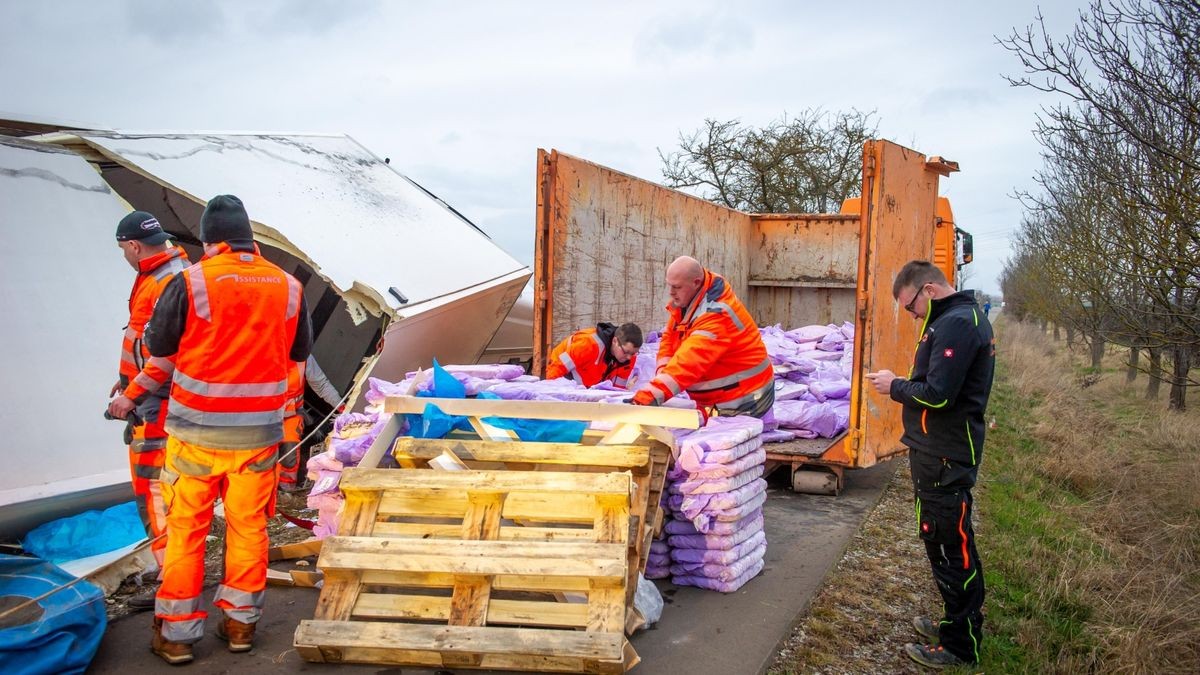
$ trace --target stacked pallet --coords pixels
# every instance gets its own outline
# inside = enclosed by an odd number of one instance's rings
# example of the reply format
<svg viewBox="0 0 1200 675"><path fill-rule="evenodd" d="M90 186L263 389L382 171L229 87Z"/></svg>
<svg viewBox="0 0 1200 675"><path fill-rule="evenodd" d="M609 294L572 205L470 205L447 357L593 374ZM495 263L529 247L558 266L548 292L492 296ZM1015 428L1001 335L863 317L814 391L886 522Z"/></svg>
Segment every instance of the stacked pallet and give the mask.
<svg viewBox="0 0 1200 675"><path fill-rule="evenodd" d="M314 620L302 622L295 635L296 650L309 661L352 662L450 668L478 668L558 672L622 673L638 661L624 634L637 620L631 609L638 571L645 566L662 496L669 450L669 432L643 422L654 421L694 428L698 421L682 412L581 404L397 398L388 402L388 413L406 413L433 402L448 414L465 415L482 438L416 439L382 435L364 458L363 467L376 465L385 443L401 469L346 469L340 484L346 500L337 536L326 538L318 564L327 576ZM587 420L588 414L605 417L616 426L605 432L587 432L582 444L538 443L494 439L503 432L483 421L491 416ZM423 467L431 460L449 457L465 471L433 471Z"/></svg>

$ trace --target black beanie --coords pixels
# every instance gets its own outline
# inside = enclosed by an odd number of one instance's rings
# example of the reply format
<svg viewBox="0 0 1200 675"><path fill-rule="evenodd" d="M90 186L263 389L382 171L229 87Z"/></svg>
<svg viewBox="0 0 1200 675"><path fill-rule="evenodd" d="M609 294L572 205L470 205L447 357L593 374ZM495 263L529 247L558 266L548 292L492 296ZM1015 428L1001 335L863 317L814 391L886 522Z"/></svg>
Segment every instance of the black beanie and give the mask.
<svg viewBox="0 0 1200 675"><path fill-rule="evenodd" d="M208 244L230 241L253 241L253 233L247 213L240 199L232 195L218 195L208 202L200 221L200 241Z"/></svg>

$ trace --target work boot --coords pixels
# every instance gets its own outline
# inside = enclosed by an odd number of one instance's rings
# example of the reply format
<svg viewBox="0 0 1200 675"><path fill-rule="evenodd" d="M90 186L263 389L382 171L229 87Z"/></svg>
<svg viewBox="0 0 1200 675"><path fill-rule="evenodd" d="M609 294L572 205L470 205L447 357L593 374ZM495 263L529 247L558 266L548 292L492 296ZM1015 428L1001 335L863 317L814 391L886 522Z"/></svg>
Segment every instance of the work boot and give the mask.
<svg viewBox="0 0 1200 675"><path fill-rule="evenodd" d="M156 595L158 588L158 584L155 584L145 589L141 592L128 598L126 602L127 607L136 612L154 610L156 603Z"/></svg>
<svg viewBox="0 0 1200 675"><path fill-rule="evenodd" d="M904 646L905 654L917 663L930 668L939 669L951 666L965 665L968 663L938 645L921 645L909 643Z"/></svg>
<svg viewBox="0 0 1200 675"><path fill-rule="evenodd" d="M244 623L229 617L224 617L218 625L217 633L218 637L228 642L228 651L236 653L247 652L251 650L256 627L255 623Z"/></svg>
<svg viewBox="0 0 1200 675"><path fill-rule="evenodd" d="M153 624L153 637L151 647L152 652L160 657L170 665L179 665L191 662L193 658L192 645L168 640L162 634L162 619L155 617Z"/></svg>
<svg viewBox="0 0 1200 675"><path fill-rule="evenodd" d="M934 645L940 644L940 637L938 627L933 623L931 619L924 617L914 617L912 621L912 625L917 634L929 641L929 644Z"/></svg>

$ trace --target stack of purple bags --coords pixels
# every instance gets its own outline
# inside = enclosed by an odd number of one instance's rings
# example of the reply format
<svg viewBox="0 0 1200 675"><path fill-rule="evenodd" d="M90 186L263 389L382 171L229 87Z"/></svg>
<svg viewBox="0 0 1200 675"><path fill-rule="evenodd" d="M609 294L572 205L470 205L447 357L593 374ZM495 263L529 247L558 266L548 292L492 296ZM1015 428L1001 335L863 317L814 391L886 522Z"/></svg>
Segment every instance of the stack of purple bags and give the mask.
<svg viewBox="0 0 1200 675"><path fill-rule="evenodd" d="M762 447L762 420L748 417L711 418L704 428L678 438L679 454L667 477L666 505L670 518L664 526L667 541L652 545L646 578L664 577L664 547L669 556L668 572L674 584L692 586L724 592L735 592L763 569L766 546L762 509L766 499L766 482L763 477L765 453Z"/></svg>

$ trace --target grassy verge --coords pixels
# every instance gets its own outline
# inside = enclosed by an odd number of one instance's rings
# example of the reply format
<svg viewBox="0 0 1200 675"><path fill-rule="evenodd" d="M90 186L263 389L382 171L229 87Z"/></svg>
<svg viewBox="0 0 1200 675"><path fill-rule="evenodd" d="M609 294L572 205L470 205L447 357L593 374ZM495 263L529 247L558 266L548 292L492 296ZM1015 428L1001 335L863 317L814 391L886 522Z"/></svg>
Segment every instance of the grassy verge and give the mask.
<svg viewBox="0 0 1200 675"><path fill-rule="evenodd" d="M1119 356L1113 353L1098 374L1084 368L1084 358L1025 325L1001 325L999 370L988 414L996 423L989 433L977 492L977 538L988 588L984 642L980 666L967 672L1107 672L1196 673L1200 667L1200 414L1166 412L1164 403L1142 401L1143 380L1126 387ZM780 656L773 673L919 672L897 656L904 642L916 640L904 624L910 616L938 609L938 597L912 528L907 472L902 469Z"/></svg>

